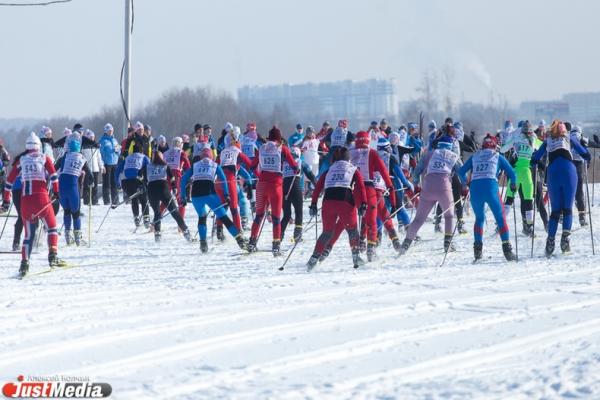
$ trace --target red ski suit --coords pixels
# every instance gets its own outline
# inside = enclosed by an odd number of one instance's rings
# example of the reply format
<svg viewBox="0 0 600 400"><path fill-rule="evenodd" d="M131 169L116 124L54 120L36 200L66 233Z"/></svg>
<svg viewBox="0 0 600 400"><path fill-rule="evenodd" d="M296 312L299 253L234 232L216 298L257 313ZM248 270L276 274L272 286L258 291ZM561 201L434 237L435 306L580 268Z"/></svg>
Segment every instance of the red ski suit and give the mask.
<svg viewBox="0 0 600 400"><path fill-rule="evenodd" d="M20 174L22 181L21 208L21 217L25 230L25 238L21 249L22 260L28 260L32 249L38 220L42 220L46 227L48 235L48 244L49 252L57 253L58 241L58 235L55 216L48 194L48 181L52 184L53 192L58 194L58 178L52 161L48 156L36 151L32 151L23 155L16 160L5 184L3 198L5 202L10 202L12 185Z"/></svg>
<svg viewBox="0 0 600 400"><path fill-rule="evenodd" d="M225 174L228 190L230 202L228 207L230 208L233 222L236 228L241 232L241 221L238 202L238 190L237 173L240 167L240 163L244 163L249 169L253 163L236 145L231 145L222 150L217 161L219 162ZM224 204L225 201L225 197L222 185L218 184L215 187L220 199ZM222 225L220 219L216 224Z"/></svg>
<svg viewBox="0 0 600 400"><path fill-rule="evenodd" d="M346 230L348 234L351 248L356 248L359 243L358 227L356 206L367 202L367 197L365 185L361 173L348 162L336 161L326 173L321 175L312 196L312 204L316 204L321 192L325 189L321 212L322 216L323 230L315 245L314 254L321 254L328 245L333 246L332 240L336 232ZM342 171L347 172L346 183L335 184L327 176L331 173L342 177Z"/></svg>
<svg viewBox="0 0 600 400"><path fill-rule="evenodd" d="M265 210L269 204L271 207L271 212L273 227L273 240L278 242L281 238L281 219L283 200L282 185L283 181L282 168L282 163L284 158L293 169L298 169L299 167L288 148L273 141L268 141L260 147L257 157L253 159L251 167L252 169L259 167L257 171L258 181L256 187L256 215L251 228L251 239L257 239L259 232L260 226L265 215Z"/></svg>

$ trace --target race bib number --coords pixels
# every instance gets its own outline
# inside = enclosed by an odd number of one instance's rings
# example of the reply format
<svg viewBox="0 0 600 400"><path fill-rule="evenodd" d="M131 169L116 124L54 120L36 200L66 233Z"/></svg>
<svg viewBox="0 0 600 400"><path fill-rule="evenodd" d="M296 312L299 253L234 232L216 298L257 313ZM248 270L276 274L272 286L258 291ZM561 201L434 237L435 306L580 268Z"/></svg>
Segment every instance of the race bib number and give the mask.
<svg viewBox="0 0 600 400"><path fill-rule="evenodd" d="M164 155L164 157L165 161L171 170L179 170L181 169L180 165L181 159L181 151L177 149L169 149Z"/></svg>
<svg viewBox="0 0 600 400"><path fill-rule="evenodd" d="M29 181L36 180L45 181L45 155L39 153L35 153L32 155L22 156L20 160L22 180L25 181Z"/></svg>
<svg viewBox="0 0 600 400"><path fill-rule="evenodd" d="M193 164L193 173L192 177L193 181L197 181L204 180L214 181L216 173L217 168L217 164L213 161L208 159L204 159Z"/></svg>
<svg viewBox="0 0 600 400"><path fill-rule="evenodd" d="M472 180L485 179L497 179L497 173L499 158L499 154L493 150L487 149L486 150L482 150L475 153L472 158Z"/></svg>
<svg viewBox="0 0 600 400"><path fill-rule="evenodd" d="M80 153L70 152L66 154L63 164L63 167L61 171L61 175L64 174L72 175L76 176L80 176L83 167L85 163L84 158Z"/></svg>
<svg viewBox="0 0 600 400"><path fill-rule="evenodd" d="M281 173L281 150L273 142L269 142L262 146L259 151L259 156L260 170L263 171Z"/></svg>
<svg viewBox="0 0 600 400"><path fill-rule="evenodd" d="M436 149L432 155L428 165L427 174L450 174L459 156L451 150L441 149Z"/></svg>
<svg viewBox="0 0 600 400"><path fill-rule="evenodd" d="M571 151L570 142L569 138L565 137L563 137L553 138L549 136L547 139L547 151L550 152L556 151L562 149L566 150L570 152Z"/></svg>
<svg viewBox="0 0 600 400"><path fill-rule="evenodd" d="M157 181L160 180L166 180L167 178L167 165L158 165L148 164L147 169L147 177L149 182Z"/></svg>
<svg viewBox="0 0 600 400"><path fill-rule="evenodd" d="M143 164L144 157L142 154L138 153L134 153L126 158L125 160L125 164L124 169L134 169L139 170L142 168Z"/></svg>
<svg viewBox="0 0 600 400"><path fill-rule="evenodd" d="M220 162L221 166L236 166L237 162L238 155L240 151L238 148L234 147L230 147L223 150L220 155Z"/></svg>
<svg viewBox="0 0 600 400"><path fill-rule="evenodd" d="M325 178L325 189L334 187L351 188L351 185L353 177L357 168L349 162L341 160L334 163L329 169Z"/></svg>

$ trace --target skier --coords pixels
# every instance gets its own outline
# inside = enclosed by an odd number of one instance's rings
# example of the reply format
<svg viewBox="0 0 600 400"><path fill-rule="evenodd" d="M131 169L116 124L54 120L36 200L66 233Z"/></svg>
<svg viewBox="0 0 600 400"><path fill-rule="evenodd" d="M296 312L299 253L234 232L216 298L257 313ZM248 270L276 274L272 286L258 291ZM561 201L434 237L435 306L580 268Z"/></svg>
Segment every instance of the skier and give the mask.
<svg viewBox="0 0 600 400"><path fill-rule="evenodd" d="M284 159L288 162L291 168L298 172L299 168L287 147L282 146L283 140L280 129L274 126L269 132L267 143L260 147L258 155L252 162L252 168L259 167L260 171L259 175L259 179L256 186L256 213L251 230L251 236L248 245L248 251L251 252L257 251L256 245L258 238L260 226L265 215L267 205L271 205L271 213L273 228L273 236L272 253L276 257L281 255L280 249L281 231L281 217L283 197L282 186L283 181L282 172L282 163Z"/></svg>
<svg viewBox="0 0 600 400"><path fill-rule="evenodd" d="M55 160L53 150L54 145L53 134L52 129L46 126L43 126L40 131L40 140L42 144L42 153L48 156L54 162Z"/></svg>
<svg viewBox="0 0 600 400"><path fill-rule="evenodd" d="M450 250L454 212L451 177L462 164L457 153L451 150L454 140L451 136L444 135L437 139L436 148L428 152L422 157L414 171L413 182L417 193L421 192L420 199L415 218L407 229L406 237L402 244L401 255L407 251L430 212L437 202L442 206L445 224L444 248L446 252ZM424 173L422 193L418 186L422 173Z"/></svg>
<svg viewBox="0 0 600 400"><path fill-rule="evenodd" d="M301 151L300 146L302 139L298 136L288 138L289 149L296 162L300 167L299 171L293 169L285 159L283 162L283 192L284 196L283 203L283 218L281 224L281 237L283 238L287 225L291 221L292 213L291 209L293 204L294 210L294 224L293 241L302 241L303 221L303 194L302 190L303 184L303 174L315 186L316 180L310 168L301 158Z"/></svg>
<svg viewBox="0 0 600 400"><path fill-rule="evenodd" d="M577 174L577 185L575 198L575 202L578 212L580 226L586 226L587 222L585 217L586 213L586 206L584 198L583 186L584 182L584 168L587 168L583 158L578 152L572 152L573 159L573 163L575 166ZM580 126L573 126L570 135L583 146L587 148L587 138L582 136L582 130Z"/></svg>
<svg viewBox="0 0 600 400"><path fill-rule="evenodd" d="M402 206L402 200L406 189L412 192L414 188L413 186L406 178L398 163L398 160L393 156L392 147L388 139L384 138L380 138L378 142L378 153L384 164L388 168L388 172L394 184L397 199L396 204L398 208ZM407 227L410 223L410 217L405 207L396 213L399 223ZM378 217L381 221L385 221L389 215L387 211L382 210L378 213ZM396 237L395 241L392 239L393 244L396 243L396 246L401 245ZM394 211L389 203L389 198L386 198L390 211ZM382 181L380 179L379 184L382 190L386 189L381 185ZM393 137L396 132L391 132L389 137ZM387 224L391 224L391 220L385 223ZM393 230L393 225L390 226Z"/></svg>
<svg viewBox="0 0 600 400"><path fill-rule="evenodd" d="M320 194L324 189L324 195L322 205L322 216L323 230L316 243L312 254L306 266L310 272L321 259L321 255L329 245L336 229L341 225L347 231L350 244L354 268L357 268L364 263L359 254L359 236L356 204L359 203L358 214L362 219L367 209L367 195L362 175L356 166L349 162L350 157L348 149L339 146L332 155L333 164L319 179L312 196L310 211L311 216L317 216L317 202Z"/></svg>
<svg viewBox="0 0 600 400"><path fill-rule="evenodd" d="M458 171L461 182L467 185L467 173L471 170L470 195L471 204L475 214L474 235L474 258L476 262L482 258L484 225L485 221L485 205L487 204L494 216L502 242L503 253L507 261L517 260L512 251L512 247L509 240L509 230L503 210L498 188L498 175L502 170L507 176L514 193L516 189L516 176L513 169L505 158L499 153L496 139L488 133L482 142L482 149L475 152Z"/></svg>
<svg viewBox="0 0 600 400"><path fill-rule="evenodd" d="M191 201L198 215L198 230L200 238L200 248L202 253L208 252L207 237L207 229L206 222L208 213L206 207L208 206L219 220L225 225L230 233L235 239L240 248L245 249L246 242L241 233L235 226L230 218L228 217L224 208L228 204L229 198L229 194L225 175L221 167L212 159L213 155L213 151L209 147L202 150L200 155L194 157L192 167L183 174L180 187L180 193L186 193L186 186L191 179ZM215 189L215 180L218 176L227 200L222 205Z"/></svg>
<svg viewBox="0 0 600 400"><path fill-rule="evenodd" d="M377 242L377 215L380 207L385 207L383 198L384 188L388 191L390 207L395 210L396 204L396 198L393 184L389 176L387 168L379 156L376 150L370 147L370 136L368 132L361 131L356 134L355 147L350 150L350 160L353 165L357 167L362 176L366 186L367 202L368 207L362 225L360 235L361 251L366 249L368 262L373 261L376 257L375 249ZM393 221L388 219L386 229L387 227L395 247L399 249L399 243L397 237L392 238ZM379 178L384 181L379 183ZM368 238L368 241L365 247L365 242ZM380 176L375 176L377 172ZM377 186L374 184L378 182Z"/></svg>
<svg viewBox="0 0 600 400"><path fill-rule="evenodd" d="M164 154L166 152L169 150L169 145L168 145L166 137L164 135L160 135L157 139L156 144L157 144L156 149L157 150Z"/></svg>
<svg viewBox="0 0 600 400"><path fill-rule="evenodd" d="M125 193L130 199L136 230L141 224L142 220L140 216L140 205L142 208L143 222L146 229L150 228L149 206L145 181L145 176L146 168L150 161L148 157L142 153L143 149L141 142L135 142L132 148L133 152L120 162L114 176L120 189L122 187ZM124 173L124 180L120 180L121 173Z"/></svg>
<svg viewBox="0 0 600 400"><path fill-rule="evenodd" d="M21 236L23 229L23 222L21 214L21 199L22 185L21 176L19 175L15 180L12 186L12 198L14 206L17 212L17 217L14 226L14 233L13 240L12 251L17 252L21 246ZM5 203L3 207L4 212L8 212L10 203ZM14 169L14 163L13 166Z"/></svg>
<svg viewBox="0 0 600 400"><path fill-rule="evenodd" d="M517 179L517 187L521 200L521 212L523 220L523 233L528 236L534 236L533 227L533 193L534 189L533 184L532 173L530 167L531 156L535 150L539 147L538 140L533 131L532 126L529 121L525 121L522 126L519 132L515 131L503 144L500 150L501 153L506 153L513 148L516 157L516 161L514 167ZM507 191L505 203L505 215L509 215L514 202L515 193L510 188Z"/></svg>
<svg viewBox="0 0 600 400"><path fill-rule="evenodd" d="M161 202L177 223L179 228L187 241L191 241L191 236L187 226L184 221L177 208L177 202L171 191L171 182L174 177L167 162L164 160L162 152L154 151L152 162L147 164L146 169L146 174L148 182L147 187L149 203L154 212L154 220L153 220L155 240L158 243L161 239L161 223L162 217Z"/></svg>
<svg viewBox="0 0 600 400"><path fill-rule="evenodd" d="M172 147L163 153L163 157L170 169L173 176L172 185L172 191L176 197L179 208L178 211L182 218L185 218L185 209L184 202L187 194L179 192L179 191L182 174L190 168L190 162L183 148L184 143L182 137L175 137L172 141Z"/></svg>
<svg viewBox="0 0 600 400"><path fill-rule="evenodd" d="M104 167L104 172L102 176L102 195L104 205L115 205L119 203L119 197L115 177L115 170L118 164L121 147L118 142L114 137L114 127L108 122L104 127L104 134L99 142L100 148L100 153Z"/></svg>
<svg viewBox="0 0 600 400"><path fill-rule="evenodd" d="M93 184L93 176L89 164L81 152L81 143L77 140L70 140L68 152L58 160L56 166L59 177L59 186L60 202L63 209L63 219L65 230L65 236L66 244L70 246L74 242L79 247L82 243L82 237L80 211L80 198L79 179L83 172L85 174L83 185L89 189ZM73 226L73 233L70 231Z"/></svg>
<svg viewBox="0 0 600 400"><path fill-rule="evenodd" d="M555 248L555 238L561 213L563 218L563 228L560 245L562 253L570 252L570 237L572 222L572 209L575 197L577 182L577 174L576 169L572 161L573 157L573 152L577 152L586 162L591 159L590 153L581 145L575 136L570 136L564 124L559 120L554 120L551 126L550 132L542 146L532 155L531 162L533 167L547 151L548 155L547 182L551 208L545 252L546 256L550 257L553 253Z"/></svg>
<svg viewBox="0 0 600 400"><path fill-rule="evenodd" d="M241 162L249 168L253 162L241 151L239 141L241 132L239 126L235 126L231 128L223 139L222 148L219 155L218 160L226 178L226 183L230 197L227 206L224 207L226 212L229 207L234 225L238 231L241 231L241 220L239 211L238 196L238 187L237 176ZM217 238L222 241L224 240L223 229L223 225L219 223L217 226ZM226 194L220 190L221 185L216 188L222 203L225 203Z"/></svg>
<svg viewBox="0 0 600 400"><path fill-rule="evenodd" d="M7 179L4 189L3 199L5 204L10 202L12 185L19 174L22 180L21 207L21 215L25 229L25 236L21 252L22 259L19 271L19 277L23 277L29 272L29 258L33 247L38 222L41 219L46 227L48 238L48 259L50 267L61 267L67 264L57 256L58 238L55 215L51 205L58 200L58 184L56 172L53 163L49 157L41 153L41 141L35 133L31 132L25 143L26 151L16 161ZM51 202L48 193L47 186L48 180L53 187L53 198Z"/></svg>

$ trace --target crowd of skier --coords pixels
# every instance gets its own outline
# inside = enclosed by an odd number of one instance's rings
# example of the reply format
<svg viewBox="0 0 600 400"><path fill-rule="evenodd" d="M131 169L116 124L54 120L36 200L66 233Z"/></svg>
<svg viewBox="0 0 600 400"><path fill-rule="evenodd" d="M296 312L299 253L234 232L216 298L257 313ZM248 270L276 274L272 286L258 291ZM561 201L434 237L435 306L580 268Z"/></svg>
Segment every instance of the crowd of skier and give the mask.
<svg viewBox="0 0 600 400"><path fill-rule="evenodd" d="M536 209L547 233L545 255L553 255L558 227L562 219L561 252L569 252L574 202L581 226L587 225L584 191L591 154L586 148L600 146L597 140L587 141L580 127L556 119L549 127L541 120L536 128L528 121L520 121L516 129L508 120L503 129L478 141L473 132L465 134L462 124L448 117L440 127L432 120L424 133L423 123L409 123L393 130L386 120L372 122L367 129L353 132L345 119L332 126L326 120L319 131L298 124L294 133L286 139L275 125L264 135L259 134L255 123L248 123L244 131L228 122L215 142L210 125L195 124L193 136L184 134L169 141L163 134L155 139L150 126L137 122L129 128L125 140L117 141L112 124L106 124L103 135L97 142L94 132L77 124L55 142L51 128L46 127L26 137L25 150L11 159L6 150L0 148L1 164L6 174L1 213L9 213L13 206L18 215L14 228L13 251L21 253L20 278L29 271L29 260L37 235L47 232L49 267L67 265L57 255L59 234L63 234L67 245L83 245L81 202L91 207L101 199L108 208L104 220L114 208L130 203L135 229L153 230L156 242L161 241L161 220L171 215L186 241L194 241L197 234L201 253L209 252L207 221L212 213L212 229L218 240L225 241L225 229L247 253L258 252L257 243L266 220L272 225L272 255L282 256L281 242L289 225L294 246L302 241L303 232L320 218L322 227L307 266L309 271L326 258L342 233L346 230L354 268L377 259L377 249L385 232L398 256L407 254L433 209L434 231L443 233L444 252L453 251L453 236L467 233L464 221L465 206L470 202L475 218L473 230L475 261L482 259L486 207L492 212L506 261L518 260L510 241L507 219L512 216L516 223L515 196L519 194L523 235L534 238ZM188 202L198 214L197 232L191 232L184 219ZM310 222L303 223L304 201L309 199ZM62 207L64 225L59 230L55 217ZM401 242L399 231L406 230ZM411 221L410 208L415 211Z"/></svg>

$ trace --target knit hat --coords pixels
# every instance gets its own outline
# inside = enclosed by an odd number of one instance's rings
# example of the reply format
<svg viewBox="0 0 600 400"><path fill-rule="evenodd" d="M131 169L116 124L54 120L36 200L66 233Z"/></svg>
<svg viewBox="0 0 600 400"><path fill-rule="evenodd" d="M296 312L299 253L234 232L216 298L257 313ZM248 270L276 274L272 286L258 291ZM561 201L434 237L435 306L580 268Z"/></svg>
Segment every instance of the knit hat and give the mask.
<svg viewBox="0 0 600 400"><path fill-rule="evenodd" d="M431 120L428 125L428 128L432 130L437 128L437 124L436 124L435 120Z"/></svg>
<svg viewBox="0 0 600 400"><path fill-rule="evenodd" d="M484 138L483 137L482 144L482 148L485 149L491 149L496 150L497 146L497 139L494 137L489 133L488 132Z"/></svg>
<svg viewBox="0 0 600 400"><path fill-rule="evenodd" d="M139 121L137 121L134 126L134 130L137 131L142 130L144 129L144 125Z"/></svg>
<svg viewBox="0 0 600 400"><path fill-rule="evenodd" d="M281 142L282 140L282 135L280 129L275 126L274 126L269 130L268 139L270 141L274 141Z"/></svg>
<svg viewBox="0 0 600 400"><path fill-rule="evenodd" d="M358 131L356 135L355 146L358 148L365 148L369 147L370 137L369 133L365 131Z"/></svg>
<svg viewBox="0 0 600 400"><path fill-rule="evenodd" d="M41 147L41 142L39 138L35 133L36 132L31 132L27 138L25 144L26 151L27 150L34 150L39 151Z"/></svg>
<svg viewBox="0 0 600 400"><path fill-rule="evenodd" d="M110 131L114 131L114 130L113 126L109 123L107 123L104 127L103 131L105 132L103 133L106 133Z"/></svg>

